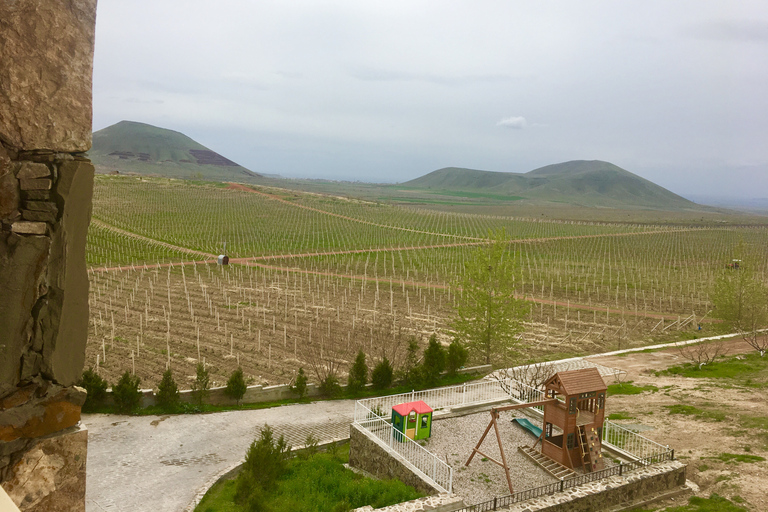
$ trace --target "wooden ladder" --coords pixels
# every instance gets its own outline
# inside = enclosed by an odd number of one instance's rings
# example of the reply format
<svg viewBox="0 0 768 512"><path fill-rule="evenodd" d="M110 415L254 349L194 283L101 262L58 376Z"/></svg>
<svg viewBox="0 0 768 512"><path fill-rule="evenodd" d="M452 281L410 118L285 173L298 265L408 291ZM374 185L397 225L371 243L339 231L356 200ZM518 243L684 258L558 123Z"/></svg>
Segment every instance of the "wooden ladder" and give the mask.
<svg viewBox="0 0 768 512"><path fill-rule="evenodd" d="M566 479L577 475L572 469L571 469L557 462L545 455L528 446L519 446L518 450L529 458L543 469L556 478L561 479Z"/></svg>
<svg viewBox="0 0 768 512"><path fill-rule="evenodd" d="M600 441L596 430L593 427L588 434L584 426L579 426L578 431L580 451L585 472L592 472L603 468L602 454L600 448Z"/></svg>

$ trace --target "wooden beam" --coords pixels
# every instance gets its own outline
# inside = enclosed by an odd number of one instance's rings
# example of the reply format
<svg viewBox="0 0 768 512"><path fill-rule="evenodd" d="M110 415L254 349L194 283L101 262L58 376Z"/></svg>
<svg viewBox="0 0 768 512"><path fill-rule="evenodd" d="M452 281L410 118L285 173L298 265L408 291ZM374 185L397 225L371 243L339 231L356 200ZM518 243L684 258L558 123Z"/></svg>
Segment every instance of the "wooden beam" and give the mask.
<svg viewBox="0 0 768 512"><path fill-rule="evenodd" d="M498 411L494 410L490 413L492 414L492 423L494 427L497 439L502 460L506 478L510 494L514 494L513 486L512 485L510 476L502 444L502 442L496 421L498 417Z"/></svg>
<svg viewBox="0 0 768 512"><path fill-rule="evenodd" d="M501 412L512 410L546 405L552 403L558 402L558 399L547 399L542 401L530 402L526 403L499 407L493 408L494 411Z"/></svg>

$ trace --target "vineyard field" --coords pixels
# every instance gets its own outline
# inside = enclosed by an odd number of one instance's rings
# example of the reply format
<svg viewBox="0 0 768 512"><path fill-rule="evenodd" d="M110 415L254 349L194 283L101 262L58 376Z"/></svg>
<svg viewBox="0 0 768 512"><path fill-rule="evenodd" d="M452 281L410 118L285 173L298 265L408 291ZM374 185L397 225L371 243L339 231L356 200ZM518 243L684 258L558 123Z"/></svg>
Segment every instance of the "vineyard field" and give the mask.
<svg viewBox="0 0 768 512"><path fill-rule="evenodd" d="M768 227L758 224L738 226L562 221L444 212L283 189L148 178L97 176L94 193L93 221L88 234L87 259L91 284L89 300L91 309L86 366L94 366L112 383L126 370L134 370L146 387L156 386L169 364L185 389L198 361L204 361L219 386L239 364L253 384L289 383L300 366L310 373L319 365L337 368L342 381L357 350L364 350L371 365L385 356L396 364L403 360L408 339L414 335L423 345L433 332L446 344L451 340L449 327L458 290L454 283L470 253L482 245L489 230L505 229L521 270L516 293L533 304L521 340L528 347L524 356L530 360L584 354L720 332L719 325L711 321L709 294L713 281L741 243L744 255L764 278L768 265ZM225 242L231 265L214 264Z"/></svg>

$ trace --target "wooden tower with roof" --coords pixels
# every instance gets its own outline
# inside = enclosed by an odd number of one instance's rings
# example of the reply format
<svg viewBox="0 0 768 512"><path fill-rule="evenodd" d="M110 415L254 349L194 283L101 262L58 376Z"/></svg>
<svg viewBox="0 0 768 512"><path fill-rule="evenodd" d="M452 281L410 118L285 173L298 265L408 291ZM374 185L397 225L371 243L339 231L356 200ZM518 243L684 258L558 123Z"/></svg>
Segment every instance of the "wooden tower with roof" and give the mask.
<svg viewBox="0 0 768 512"><path fill-rule="evenodd" d="M585 472L596 471L605 468L601 450L602 430L605 413L605 401L607 386L596 368L586 368L577 370L558 372L545 382L546 399L556 399L544 406L542 453L557 462L571 468L583 467ZM556 433L555 426L561 430L562 434Z"/></svg>

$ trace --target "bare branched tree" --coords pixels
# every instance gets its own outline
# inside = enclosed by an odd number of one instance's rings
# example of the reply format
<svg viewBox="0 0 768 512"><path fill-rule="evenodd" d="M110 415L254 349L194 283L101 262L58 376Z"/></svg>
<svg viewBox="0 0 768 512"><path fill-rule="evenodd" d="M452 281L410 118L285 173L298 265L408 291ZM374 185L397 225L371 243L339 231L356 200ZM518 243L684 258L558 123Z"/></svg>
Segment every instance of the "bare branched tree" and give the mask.
<svg viewBox="0 0 768 512"><path fill-rule="evenodd" d="M687 344L678 346L678 353L685 359L700 368L706 364L710 364L720 357L727 355L727 350L723 342L718 340L718 341L698 343L694 344Z"/></svg>

